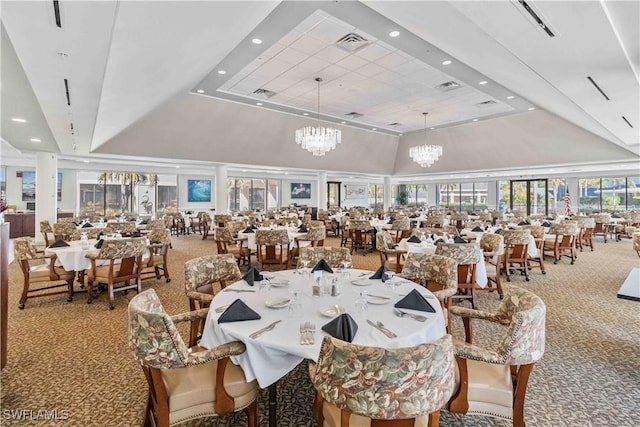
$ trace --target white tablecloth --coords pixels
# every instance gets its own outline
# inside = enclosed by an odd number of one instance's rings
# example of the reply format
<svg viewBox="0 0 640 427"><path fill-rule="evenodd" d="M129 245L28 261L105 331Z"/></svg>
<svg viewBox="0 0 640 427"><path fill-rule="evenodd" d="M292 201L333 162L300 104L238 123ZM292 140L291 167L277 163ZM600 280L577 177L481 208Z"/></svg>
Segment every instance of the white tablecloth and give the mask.
<svg viewBox="0 0 640 427"><path fill-rule="evenodd" d="M94 247L97 242L95 239L89 239L89 249L83 249L80 240L68 241L69 247L51 248L46 248L44 253L48 256L55 254L57 256L56 265L61 266L68 271L83 271L91 268L91 262L85 255L92 253L97 254L100 250ZM108 263L107 259L101 261L97 261L97 265L104 265ZM148 259L149 254L148 249L143 257L143 260Z"/></svg>
<svg viewBox="0 0 640 427"><path fill-rule="evenodd" d="M246 238L248 247L252 251L256 251L256 247L255 238L256 234L254 230L254 233L250 233L238 232L237 238L245 240ZM295 238L303 237L308 233L304 232L298 232L296 228L288 228L287 231L290 240L289 249L293 249L296 247ZM300 247L305 247L310 245L312 243L309 241L300 241Z"/></svg>
<svg viewBox="0 0 640 427"><path fill-rule="evenodd" d="M230 341L239 340L246 344L246 352L241 355L232 357L233 362L241 366L248 381L256 379L261 387L267 387L292 370L304 359L317 360L322 340L326 334L320 328L332 320L319 312L336 304L346 308L358 324L358 330L353 343L362 345L391 348L413 346L434 341L445 335L445 320L438 300L432 297L428 300L437 312L433 313L414 312L427 316L427 322L419 322L407 317L400 318L393 315L393 304L414 288L426 295L432 295L429 291L411 282L402 280L395 296L379 279L368 286L360 286L342 282L342 295L336 296L311 297L312 279L295 274L292 269L275 273L279 277L290 279L290 285L283 287L272 287L268 293L252 293L220 292L215 296L206 320L204 331L200 345L206 348L211 348ZM362 289L372 294L392 297L387 304L381 305L370 304L365 318L374 321L382 321L387 328L399 336L393 339L388 338L354 312L354 303ZM217 324L219 315L214 308L231 303L239 298L263 317L259 320ZM286 308L278 309L266 308L264 300L279 297L289 297L289 289L293 285L299 290L302 308L290 318ZM310 321L316 323L315 345L299 345L299 326L301 321ZM248 338L251 333L279 319L283 321L272 330L255 339ZM232 288L251 289L245 281L233 284ZM353 269L351 276L354 280L362 271Z"/></svg>
<svg viewBox="0 0 640 427"><path fill-rule="evenodd" d="M533 257L538 257L538 251L535 240L534 236L529 236L529 239L527 249L528 256ZM474 232L469 229L464 229L459 232L463 236L475 236L475 242L479 245L480 240L484 232ZM501 252L496 255L500 255L504 253L504 246Z"/></svg>

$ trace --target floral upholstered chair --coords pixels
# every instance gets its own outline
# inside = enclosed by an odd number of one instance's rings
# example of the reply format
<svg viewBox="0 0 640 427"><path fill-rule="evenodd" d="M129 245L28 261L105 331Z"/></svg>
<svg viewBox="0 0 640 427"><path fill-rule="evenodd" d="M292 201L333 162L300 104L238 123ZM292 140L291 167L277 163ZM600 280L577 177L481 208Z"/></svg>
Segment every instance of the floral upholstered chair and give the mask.
<svg viewBox="0 0 640 427"><path fill-rule="evenodd" d="M395 243L399 243L402 238L409 238L411 231L411 226L410 219L406 217L401 218L397 218L391 225L391 231L394 236Z"/></svg>
<svg viewBox="0 0 640 427"><path fill-rule="evenodd" d="M559 223L552 223L549 233L555 235L555 240L545 241L544 249L553 253L554 261L556 265L563 255L571 258L571 264L574 264L577 255L576 252L576 242L579 231L578 221L572 220L565 220Z"/></svg>
<svg viewBox="0 0 640 427"><path fill-rule="evenodd" d="M455 342L456 359L459 371L459 379L456 385L457 390L450 402L449 410L456 413L486 415L512 420L515 427L524 427L524 403L528 380L536 361L541 359L545 350L545 328L546 306L540 298L527 290L515 287L509 287L496 312L488 312L453 306L450 313L461 317L465 326L466 342ZM506 329L496 349L488 349L472 344L471 319L484 320L503 325Z"/></svg>
<svg viewBox="0 0 640 427"><path fill-rule="evenodd" d="M114 292L134 289L141 293L141 272L143 267L142 258L146 250L146 242L144 238L125 238L123 239L113 239L105 240L98 253L90 253L85 256L91 261L91 267L88 273L87 303L92 304L94 282L107 284L108 292L107 296L109 309L113 309ZM107 265L102 265L101 261L105 261ZM123 284L116 288L115 284Z"/></svg>
<svg viewBox="0 0 640 427"><path fill-rule="evenodd" d="M251 250L243 244L248 242L234 238L231 229L227 227L215 227L215 239L217 247L217 254L232 254L236 258L238 265L241 261L244 263L249 264L250 262Z"/></svg>
<svg viewBox="0 0 640 427"><path fill-rule="evenodd" d="M197 347L187 349L176 327L176 323L206 317L207 309L203 309L172 316L167 314L153 289L148 289L134 297L129 304L129 347L135 359L142 367L149 386L149 393L144 425L169 426L200 418L227 414L244 409L248 416L248 427L257 427L257 414L255 401L257 394L257 386L255 382L247 382L241 368L229 362L229 356L237 355L245 352L245 345L238 341L230 342L208 350Z"/></svg>
<svg viewBox="0 0 640 427"><path fill-rule="evenodd" d="M479 244L482 250L485 261L485 266L487 273L488 285L486 289L490 291L497 290L501 300L503 297L503 293L501 281L501 274L504 252L504 238L501 234L491 233L483 233L480 239ZM493 288L492 283L495 283L495 288Z"/></svg>
<svg viewBox="0 0 640 427"><path fill-rule="evenodd" d="M431 291L437 297L441 304L447 325L447 330L451 332L451 319L449 312L453 297L458 292L458 263L452 258L434 254L431 255L422 253L409 253L403 267L401 274L402 277L420 284L424 286Z"/></svg>
<svg viewBox="0 0 640 427"><path fill-rule="evenodd" d="M309 266L312 267L323 258L331 268L341 268L344 262L352 263L352 258L348 248L338 247L306 247L301 249L297 264L297 268L302 268L304 261L308 261Z"/></svg>
<svg viewBox="0 0 640 427"><path fill-rule="evenodd" d="M284 268L288 260L289 254L289 248L290 240L286 229L266 230L259 230L256 230L255 240L258 259L261 265L261 269L264 269L264 266L269 264L279 266L280 268Z"/></svg>
<svg viewBox="0 0 640 427"><path fill-rule="evenodd" d="M317 364L310 364L310 377L316 391L313 412L318 426L330 427L383 426L437 426L439 421L439 410L446 404L452 393L454 385L454 358L451 335L446 335L432 343L403 348L392 348L366 347L339 340L328 336L324 338Z"/></svg>
<svg viewBox="0 0 640 427"><path fill-rule="evenodd" d="M77 229L76 223L71 222L58 222L53 225L54 240L61 240L70 241L74 233Z"/></svg>
<svg viewBox="0 0 640 427"><path fill-rule="evenodd" d="M473 243L462 244L456 243L439 243L436 247L436 254L446 256L454 259L458 265L458 288L459 292L452 297L455 299L466 299L470 300L473 308L477 308L477 301L476 290L478 287L476 281L476 264L481 260L480 249Z"/></svg>
<svg viewBox="0 0 640 427"><path fill-rule="evenodd" d="M227 222L232 221L232 216L227 214L214 214L214 223L215 227L225 227Z"/></svg>
<svg viewBox="0 0 640 427"><path fill-rule="evenodd" d="M544 226L538 225L527 225L522 227L531 231L531 236L533 236L536 247L537 252L535 256L529 255L528 259L529 267L530 269L535 268L540 268L542 275L546 274L544 263L544 243L545 231Z"/></svg>
<svg viewBox="0 0 640 427"><path fill-rule="evenodd" d="M169 229L161 228L163 229L154 229L148 234L149 244L148 248L149 252L149 258L145 263L142 273L142 279L153 278L160 280L163 276L168 284L172 281L169 274L167 257L171 243L170 233Z"/></svg>
<svg viewBox="0 0 640 427"><path fill-rule="evenodd" d="M191 311L209 307L210 303L215 295L228 284L240 280L242 276L233 254L220 254L199 257L185 262L185 291L189 301L189 306ZM198 319L191 323L190 342L190 346L196 345L198 336L200 335L204 326L203 319Z"/></svg>
<svg viewBox="0 0 640 427"><path fill-rule="evenodd" d="M42 220L44 221L40 221L40 231L43 237L45 242L45 246L48 246L56 241L53 229L49 221L47 220Z"/></svg>
<svg viewBox="0 0 640 427"><path fill-rule="evenodd" d="M380 257L381 266L385 266L395 272L400 273L403 267L403 256L405 252L397 248L390 233L385 230L381 230L376 233L376 249L379 253Z"/></svg>
<svg viewBox="0 0 640 427"><path fill-rule="evenodd" d="M526 282L530 280L528 274L529 267L528 252L528 247L531 231L527 229L523 229L519 230L503 230L502 234L505 243L504 264L507 281L511 281L511 272L517 268L525 278Z"/></svg>
<svg viewBox="0 0 640 427"><path fill-rule="evenodd" d="M22 237L14 239L14 252L15 258L23 274L23 289L18 308L23 310L27 299L32 298L50 295L63 294L67 294L67 302L73 301L73 284L75 276L75 272L65 270L61 267L55 267L56 256L45 256L42 252L38 252L32 237ZM63 290L59 290L51 292L44 292L58 288L66 288Z"/></svg>
<svg viewBox="0 0 640 427"><path fill-rule="evenodd" d="M319 247L323 246L326 238L326 227L323 225L319 226L310 227L307 232L304 236L298 237L294 239L295 246L290 251L290 263L293 267L297 262L301 248L310 246L314 247L318 246Z"/></svg>
<svg viewBox="0 0 640 427"><path fill-rule="evenodd" d="M640 232L637 231L633 233L632 237L633 247L634 249L637 253L640 258Z"/></svg>

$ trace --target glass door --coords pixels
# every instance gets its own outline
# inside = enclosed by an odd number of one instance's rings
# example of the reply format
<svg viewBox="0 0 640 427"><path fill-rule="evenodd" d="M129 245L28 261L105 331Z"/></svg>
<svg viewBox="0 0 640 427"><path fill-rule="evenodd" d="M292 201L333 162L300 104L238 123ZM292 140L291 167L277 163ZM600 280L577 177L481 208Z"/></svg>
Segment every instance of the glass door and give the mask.
<svg viewBox="0 0 640 427"><path fill-rule="evenodd" d="M541 179L539 180L514 180L510 181L510 208L512 212L519 211L522 215L527 216L538 214L548 215L548 179Z"/></svg>
<svg viewBox="0 0 640 427"><path fill-rule="evenodd" d="M341 195L340 190L341 186L341 182L327 182L327 208L336 207L340 206Z"/></svg>

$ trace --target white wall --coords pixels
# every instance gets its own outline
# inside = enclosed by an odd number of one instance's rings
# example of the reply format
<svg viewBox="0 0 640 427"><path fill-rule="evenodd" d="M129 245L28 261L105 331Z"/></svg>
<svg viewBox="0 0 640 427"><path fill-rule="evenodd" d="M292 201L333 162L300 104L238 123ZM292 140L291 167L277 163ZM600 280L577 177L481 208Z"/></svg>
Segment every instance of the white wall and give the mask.
<svg viewBox="0 0 640 427"><path fill-rule="evenodd" d="M7 166L6 175L7 180L6 187L6 199L8 205L16 205L17 211L25 211L27 206L27 201L22 201L22 178L16 177L16 173L20 171L35 171L35 167L11 166ZM58 169L58 173L62 173L62 200L57 202L57 207L59 211L74 211L76 202L76 171L67 169Z"/></svg>
<svg viewBox="0 0 640 427"><path fill-rule="evenodd" d="M318 183L317 179L312 180L304 179L297 179L293 180L281 180L281 189L282 193L281 198L281 206L287 206L295 202L298 205L306 205L310 207L316 207L318 194ZM309 199L291 199L291 183L300 183L311 184L311 194Z"/></svg>

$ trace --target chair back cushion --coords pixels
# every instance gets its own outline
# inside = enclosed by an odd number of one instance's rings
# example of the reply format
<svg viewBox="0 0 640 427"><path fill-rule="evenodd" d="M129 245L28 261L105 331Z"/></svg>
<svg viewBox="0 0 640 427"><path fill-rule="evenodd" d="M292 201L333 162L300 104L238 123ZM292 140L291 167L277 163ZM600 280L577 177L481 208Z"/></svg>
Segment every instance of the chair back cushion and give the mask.
<svg viewBox="0 0 640 427"><path fill-rule="evenodd" d="M257 245L277 246L278 245L288 245L290 241L287 230L283 229L277 229L275 230L257 230L256 233L255 241Z"/></svg>
<svg viewBox="0 0 640 427"><path fill-rule="evenodd" d="M185 287L187 295L191 292L197 292L200 287L222 281L235 281L240 280L242 276L233 254L220 254L218 255L209 255L200 257L186 261L185 266Z"/></svg>
<svg viewBox="0 0 640 427"><path fill-rule="evenodd" d="M479 254L478 247L473 243L439 243L436 248L436 254L446 256L454 259L459 264L469 265L470 264L476 264L479 260Z"/></svg>
<svg viewBox="0 0 640 427"><path fill-rule="evenodd" d="M169 245L171 243L170 238L170 230L163 228L156 229L152 229L151 233L149 233L148 238L150 243L153 244Z"/></svg>
<svg viewBox="0 0 640 427"><path fill-rule="evenodd" d="M344 261L352 262L352 258L349 249L344 247L325 247L320 246L316 247L304 247L300 249L300 253L297 265L298 268L303 266L302 261L309 261L309 266L313 267L317 262L323 259L328 263L331 268L338 268L342 267Z"/></svg>
<svg viewBox="0 0 640 427"><path fill-rule="evenodd" d="M138 238L110 239L105 240L97 257L99 259L121 259L141 256L145 253L146 247L146 243L145 238Z"/></svg>
<svg viewBox="0 0 640 427"><path fill-rule="evenodd" d="M481 237L479 242L481 249L485 252L492 252L492 253L500 251L504 243L504 238L501 234L491 233L483 233Z"/></svg>
<svg viewBox="0 0 640 427"><path fill-rule="evenodd" d="M528 244L531 233L530 229L523 229L519 230L503 230L502 235L504 237L504 241L505 245L509 246L520 245L526 245Z"/></svg>
<svg viewBox="0 0 640 427"><path fill-rule="evenodd" d="M452 258L443 255L418 253L408 253L401 274L404 277L426 285L430 281L442 286L442 290L434 292L439 299L443 299L454 295L458 289L458 263Z"/></svg>
<svg viewBox="0 0 640 427"><path fill-rule="evenodd" d="M37 250L33 241L33 238L29 237L21 237L14 240L14 250L15 258L21 261L24 260L34 259L37 258Z"/></svg>
<svg viewBox="0 0 640 427"><path fill-rule="evenodd" d="M376 233L376 249L383 252L388 250L392 250L394 248L394 244L393 239L388 231L382 230Z"/></svg>
<svg viewBox="0 0 640 427"><path fill-rule="evenodd" d="M438 410L446 404L452 394L454 386L454 356L451 335L446 335L433 343L404 348L393 348L365 347L329 337L324 338L314 376L312 380L314 386L323 399L341 409L372 419L399 419L420 417Z"/></svg>
<svg viewBox="0 0 640 427"><path fill-rule="evenodd" d="M129 347L135 359L143 366L160 369L167 369L185 367L188 354L187 349L171 317L165 312L159 299L153 289L148 289L132 298L128 306L129 322Z"/></svg>

